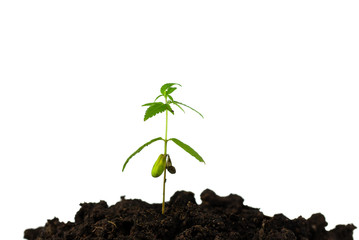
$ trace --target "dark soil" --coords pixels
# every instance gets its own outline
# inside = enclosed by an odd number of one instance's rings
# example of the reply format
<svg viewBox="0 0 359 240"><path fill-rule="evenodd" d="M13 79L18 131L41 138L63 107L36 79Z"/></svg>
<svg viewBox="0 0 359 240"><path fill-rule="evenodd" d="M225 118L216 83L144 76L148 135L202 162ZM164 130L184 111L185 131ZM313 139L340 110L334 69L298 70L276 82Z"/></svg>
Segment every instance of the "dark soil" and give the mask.
<svg viewBox="0 0 359 240"><path fill-rule="evenodd" d="M319 213L313 214L308 220L301 217L291 220L281 214L277 214L272 217L266 216L258 209L243 205L243 198L232 194L226 197L219 197L212 191L207 189L201 194L202 204L198 206L192 192L179 191L174 194L166 205L166 211L164 215L161 214L161 204L149 204L140 200L128 200L122 197L121 201L109 207L104 200L97 203L83 203L75 216L75 222L62 223L56 218L47 221L44 227L25 230L24 237L29 240L40 240L45 239L58 240L62 239L71 240L100 240L107 239L120 240L133 239L144 240L165 239L188 240L192 239L219 240L227 240L231 239L248 240L353 240L353 231L356 227L352 224L336 226L333 230L325 231L327 223L324 216Z"/></svg>

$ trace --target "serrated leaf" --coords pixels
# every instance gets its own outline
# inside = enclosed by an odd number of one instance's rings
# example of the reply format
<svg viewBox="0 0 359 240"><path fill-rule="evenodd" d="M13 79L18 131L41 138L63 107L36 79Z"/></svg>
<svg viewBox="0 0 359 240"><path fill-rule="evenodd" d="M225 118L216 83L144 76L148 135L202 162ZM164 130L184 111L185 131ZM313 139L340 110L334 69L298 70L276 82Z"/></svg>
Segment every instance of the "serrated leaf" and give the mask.
<svg viewBox="0 0 359 240"><path fill-rule="evenodd" d="M132 154L128 157L125 163L124 163L122 171L124 171L125 168L127 164L132 157L138 153L145 147L159 140L165 140L161 137L159 137L154 139L153 139L148 142L144 144L139 148Z"/></svg>
<svg viewBox="0 0 359 240"><path fill-rule="evenodd" d="M177 145L190 154L198 160L198 161L202 162L206 163L205 162L201 156L192 148L190 146L175 138L172 138L167 140L170 141L170 140L177 144Z"/></svg>
<svg viewBox="0 0 359 240"><path fill-rule="evenodd" d="M180 84L176 83L166 83L168 84L164 84L161 88L160 91L163 96L165 96L166 90L172 86L175 85L177 85L182 86Z"/></svg>
<svg viewBox="0 0 359 240"><path fill-rule="evenodd" d="M156 115L156 114L164 112L166 110L170 111L173 115L174 113L174 112L170 106L169 104L165 104L161 102L155 102L149 106L145 113L144 120L145 121L150 118Z"/></svg>
<svg viewBox="0 0 359 240"><path fill-rule="evenodd" d="M197 113L203 118L204 118L203 115L193 108L185 104L181 103L177 101L173 101L173 104L179 104L189 108Z"/></svg>

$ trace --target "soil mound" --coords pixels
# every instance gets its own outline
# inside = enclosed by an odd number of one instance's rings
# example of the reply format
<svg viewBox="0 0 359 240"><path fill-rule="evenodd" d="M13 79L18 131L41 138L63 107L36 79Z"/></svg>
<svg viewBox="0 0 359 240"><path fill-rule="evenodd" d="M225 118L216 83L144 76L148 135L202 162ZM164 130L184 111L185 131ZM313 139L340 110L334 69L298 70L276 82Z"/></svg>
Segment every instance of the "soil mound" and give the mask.
<svg viewBox="0 0 359 240"><path fill-rule="evenodd" d="M75 222L61 223L58 218L48 220L45 226L34 229L26 229L23 236L29 240L41 240L45 239L58 240L130 240L149 240L160 239L169 240L173 239L178 240L229 240L233 239L240 240L352 240L355 226L351 224L345 225L338 225L331 231L324 230L327 223L324 216L320 213L313 214L308 220L301 217L291 220L281 214L277 214L272 217L266 216L258 209L243 205L244 199L237 195L232 194L226 197L219 197L212 191L208 189L201 193L202 204L197 205L193 192L179 191L174 194L166 205L165 215L161 215L161 204L150 204L137 199L129 200L122 197L121 201L112 206L108 206L104 200L97 203L82 203L80 209L75 216Z"/></svg>

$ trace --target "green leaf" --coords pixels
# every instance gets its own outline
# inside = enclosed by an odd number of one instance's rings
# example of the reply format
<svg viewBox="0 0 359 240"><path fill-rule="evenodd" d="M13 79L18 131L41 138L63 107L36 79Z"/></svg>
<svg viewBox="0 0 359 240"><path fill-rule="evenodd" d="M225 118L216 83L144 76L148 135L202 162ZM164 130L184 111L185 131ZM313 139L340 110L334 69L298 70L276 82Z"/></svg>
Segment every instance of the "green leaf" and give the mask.
<svg viewBox="0 0 359 240"><path fill-rule="evenodd" d="M150 106L155 104L155 102L150 102L152 103L148 103L141 105L144 106Z"/></svg>
<svg viewBox="0 0 359 240"><path fill-rule="evenodd" d="M167 95L166 94L167 89L174 85L178 85L181 86L180 84L176 83L166 83L168 84L165 84L161 87L160 91L163 96Z"/></svg>
<svg viewBox="0 0 359 240"><path fill-rule="evenodd" d="M205 163L202 157L192 148L190 146L175 138L170 138L172 139L168 139L168 141L172 140L175 143L180 147L190 154L194 157L201 162L204 162Z"/></svg>
<svg viewBox="0 0 359 240"><path fill-rule="evenodd" d="M176 103L171 95L168 95L168 96L170 100L169 102L168 100L168 104L174 104L178 107L185 113L185 112L181 106Z"/></svg>
<svg viewBox="0 0 359 240"><path fill-rule="evenodd" d="M156 115L156 114L164 112L165 110L169 110L173 115L174 113L174 112L170 106L169 104L165 104L161 102L155 102L151 104L150 104L148 108L145 113L144 120L145 121L150 118Z"/></svg>
<svg viewBox="0 0 359 240"><path fill-rule="evenodd" d="M174 101L172 96L168 95L168 98L173 102Z"/></svg>
<svg viewBox="0 0 359 240"><path fill-rule="evenodd" d="M179 104L189 108L197 113L203 118L204 118L203 115L196 110L189 106L185 104L181 103L177 101L173 101L174 104Z"/></svg>
<svg viewBox="0 0 359 240"><path fill-rule="evenodd" d="M162 94L158 96L157 96L155 100L153 101L156 102L156 100L162 96L164 96Z"/></svg>
<svg viewBox="0 0 359 240"><path fill-rule="evenodd" d="M174 88L171 87L167 89L166 94L167 95L169 96L169 94L173 93L177 88L174 87Z"/></svg>
<svg viewBox="0 0 359 240"><path fill-rule="evenodd" d="M156 141L161 140L165 140L161 137L159 137L154 139L153 139L143 145L139 148L132 154L128 157L125 163L124 163L122 171L124 171L125 168L127 164L132 157L138 153L145 147Z"/></svg>
<svg viewBox="0 0 359 240"><path fill-rule="evenodd" d="M174 104L178 107L185 113L185 111L183 109L178 103L174 102L172 103Z"/></svg>

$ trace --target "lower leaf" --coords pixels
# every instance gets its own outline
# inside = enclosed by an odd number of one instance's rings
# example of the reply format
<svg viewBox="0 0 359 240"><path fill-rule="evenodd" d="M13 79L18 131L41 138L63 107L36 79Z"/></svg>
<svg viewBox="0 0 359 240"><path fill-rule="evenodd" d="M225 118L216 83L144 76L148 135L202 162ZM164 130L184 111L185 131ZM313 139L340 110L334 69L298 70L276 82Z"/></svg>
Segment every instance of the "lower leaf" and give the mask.
<svg viewBox="0 0 359 240"><path fill-rule="evenodd" d="M124 171L125 168L127 164L132 157L138 153L145 147L156 141L161 140L165 140L161 137L159 137L154 139L153 139L143 145L139 148L132 154L128 157L125 163L124 163L122 171Z"/></svg>
<svg viewBox="0 0 359 240"><path fill-rule="evenodd" d="M168 140L171 141L169 140L173 141L175 143L184 150L190 154L194 157L199 161L205 163L205 162L201 156L192 148L190 146L175 138L172 138Z"/></svg>

